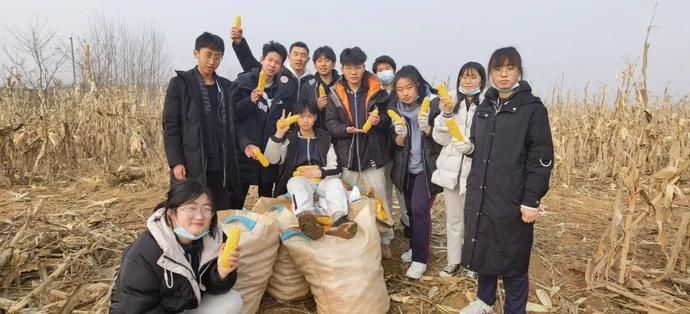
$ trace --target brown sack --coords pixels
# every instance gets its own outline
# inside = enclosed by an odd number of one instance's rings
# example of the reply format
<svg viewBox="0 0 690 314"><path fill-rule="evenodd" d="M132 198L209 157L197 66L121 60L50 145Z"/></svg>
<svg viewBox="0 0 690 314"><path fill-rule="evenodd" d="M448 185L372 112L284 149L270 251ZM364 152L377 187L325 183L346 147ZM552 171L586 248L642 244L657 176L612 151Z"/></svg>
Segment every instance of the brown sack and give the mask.
<svg viewBox="0 0 690 314"><path fill-rule="evenodd" d="M381 262L381 253L380 240L371 199L363 198L351 204L349 216L358 224L357 234L350 240L327 235L316 241L310 240L295 227L296 220L292 214L282 213L278 220L280 224L282 244L286 247L296 266L305 276L311 287L311 291L315 298L318 312L326 314L337 313L386 313L389 308L389 298Z"/></svg>
<svg viewBox="0 0 690 314"><path fill-rule="evenodd" d="M240 293L244 305L242 310L242 314L253 314L258 312L261 301L272 273L273 266L277 258L279 245L279 230L277 222L271 218L248 210L227 210L218 212L218 221L223 224L223 229L226 233L230 226L237 226L241 229L240 244L240 263L238 267L238 279L233 288Z"/></svg>
<svg viewBox="0 0 690 314"><path fill-rule="evenodd" d="M273 273L268 283L267 292L275 299L281 301L288 301L303 300L309 296L310 288L309 284L304 276L296 267L285 246L281 245L278 251L278 257L273 267ZM291 198L284 196L276 198L261 197L252 210L256 212L267 216L277 221L282 211L289 213L286 217L292 216L296 225L296 219L292 213L292 207Z"/></svg>

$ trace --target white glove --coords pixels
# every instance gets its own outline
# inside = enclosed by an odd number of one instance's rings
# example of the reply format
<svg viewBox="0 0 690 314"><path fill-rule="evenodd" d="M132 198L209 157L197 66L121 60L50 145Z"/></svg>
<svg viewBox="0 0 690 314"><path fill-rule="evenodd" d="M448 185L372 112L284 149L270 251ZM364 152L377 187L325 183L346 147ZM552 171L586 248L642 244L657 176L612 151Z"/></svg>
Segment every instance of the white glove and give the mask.
<svg viewBox="0 0 690 314"><path fill-rule="evenodd" d="M428 113L419 113L417 117L417 119L419 126L422 131L429 127L428 117Z"/></svg>
<svg viewBox="0 0 690 314"><path fill-rule="evenodd" d="M394 130L396 134L402 137L406 137L408 134L407 126L405 124L397 122L395 122L393 123L394 127Z"/></svg>
<svg viewBox="0 0 690 314"><path fill-rule="evenodd" d="M465 138L462 142L454 138L451 139L451 144L454 149L458 152L462 154L469 154L473 152L474 148L474 146L469 139Z"/></svg>

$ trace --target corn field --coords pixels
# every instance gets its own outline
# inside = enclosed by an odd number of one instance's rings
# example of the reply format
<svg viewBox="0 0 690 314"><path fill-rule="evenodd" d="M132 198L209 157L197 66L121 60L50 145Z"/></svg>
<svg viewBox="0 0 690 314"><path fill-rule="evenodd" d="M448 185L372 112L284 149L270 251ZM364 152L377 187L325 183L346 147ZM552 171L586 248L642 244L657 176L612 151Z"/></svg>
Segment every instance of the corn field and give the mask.
<svg viewBox="0 0 690 314"><path fill-rule="evenodd" d="M690 307L690 301L680 287L690 287L687 273L690 256L690 217L686 195L690 194L690 98L673 99L668 90L656 97L650 96L646 86L646 44L642 67L628 65L621 72L621 81L612 94L606 87L595 93L587 86L580 99L555 88L546 100L553 135L556 164L552 185L565 189L583 185L608 191L616 203L595 219L610 219L595 249L590 253L583 280L591 293L612 293L623 298L622 305L636 311L680 312ZM97 177L113 187L135 181L158 187L167 185L167 167L163 148L161 117L164 89L144 91L124 86L99 89L93 85L56 89L45 95L7 83L0 91L0 189L21 185L51 185L58 181ZM68 224L67 231L48 225L43 227L63 236L81 223L97 223L100 232L62 240L63 253L68 256L53 274L78 270L82 268L74 266L82 255L89 255L91 263L110 265L108 273L96 283L75 288L102 294L108 290L119 256L116 251L97 256L98 246L120 247L136 238L136 232L123 226L146 218L110 218L123 222L122 226L112 221L101 223L99 219L112 214L105 208L118 199L113 198L87 205L82 221ZM27 219L22 228L8 223L5 229L12 231L12 241L0 245L0 272L5 264L18 265L31 259L34 242L30 235L29 220L39 217L43 200L20 216ZM48 286L43 284L17 302L0 298L0 309L3 304L19 309L27 305ZM645 262L636 254L636 248L650 243L660 258L653 263ZM61 306L62 311L76 308L77 300L61 290L51 290L51 295L66 299ZM107 296L98 299L96 307L101 310L107 307ZM39 302L51 310L53 305L42 297ZM577 313L579 305L570 305L566 312ZM659 285L664 281L672 283L670 287ZM95 214L88 208L102 208ZM24 241L28 248L18 249ZM626 305L630 299L637 305ZM42 251L50 249L50 243Z"/></svg>

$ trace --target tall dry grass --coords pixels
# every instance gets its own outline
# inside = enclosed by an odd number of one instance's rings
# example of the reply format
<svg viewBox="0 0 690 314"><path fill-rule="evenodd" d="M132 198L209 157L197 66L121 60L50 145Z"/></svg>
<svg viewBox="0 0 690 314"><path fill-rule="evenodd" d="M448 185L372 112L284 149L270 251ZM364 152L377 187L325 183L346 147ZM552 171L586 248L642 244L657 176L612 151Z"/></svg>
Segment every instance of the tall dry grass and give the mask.
<svg viewBox="0 0 690 314"><path fill-rule="evenodd" d="M152 183L160 179L160 173L164 172L165 162L161 136L162 132L161 114L164 90L145 92L124 87L116 87L105 89L64 89L52 91L48 100L37 99L32 91L16 88L4 88L0 93L0 140L0 176L16 184L27 184L37 182L50 182L58 178L73 178L85 175L95 175L106 176L114 182L139 179Z"/></svg>

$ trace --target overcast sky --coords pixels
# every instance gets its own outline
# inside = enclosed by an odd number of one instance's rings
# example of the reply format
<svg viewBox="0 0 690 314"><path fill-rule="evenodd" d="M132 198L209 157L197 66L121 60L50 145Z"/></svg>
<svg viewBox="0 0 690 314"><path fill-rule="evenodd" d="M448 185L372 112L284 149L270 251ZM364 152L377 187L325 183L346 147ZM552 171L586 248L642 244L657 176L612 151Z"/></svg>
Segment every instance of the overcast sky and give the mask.
<svg viewBox="0 0 690 314"><path fill-rule="evenodd" d="M626 61L639 62L646 30L656 2L639 0L515 1L395 1L372 0L362 1L167 1L154 0L82 1L72 0L50 1L23 0L19 1L2 0L0 7L0 24L9 27L29 25L37 19L44 21L65 40L70 36L80 37L85 34L90 17L99 14L122 19L135 25L151 25L157 27L165 37L174 69L189 69L195 64L192 55L194 40L203 30L213 32L226 39L228 49L219 73L234 80L240 67L229 45L229 30L237 14L243 17L244 32L255 54L259 54L261 45L268 40L276 40L287 46L298 39L306 42L312 50L326 44L334 48L337 55L345 47L360 46L368 55L367 69L376 56L387 53L400 65L415 64L429 81L437 81L456 76L460 66L467 61L478 61L486 65L492 51L498 48L513 45L522 53L527 79L543 97L547 97L554 83L564 81L566 87L580 91L588 81L592 87L617 86L617 77ZM649 86L652 93L659 94L668 83L676 96L690 95L690 0L663 0L658 2L649 63ZM3 43L8 37L4 29L0 34Z"/></svg>

